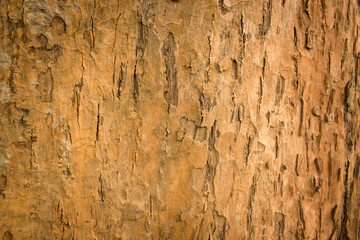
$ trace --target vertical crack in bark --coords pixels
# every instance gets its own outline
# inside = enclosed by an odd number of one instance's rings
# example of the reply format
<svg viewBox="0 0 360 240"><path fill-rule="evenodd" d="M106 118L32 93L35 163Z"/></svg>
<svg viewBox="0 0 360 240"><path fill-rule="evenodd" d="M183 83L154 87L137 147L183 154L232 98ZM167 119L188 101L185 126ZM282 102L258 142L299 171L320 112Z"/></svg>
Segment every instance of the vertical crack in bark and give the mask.
<svg viewBox="0 0 360 240"><path fill-rule="evenodd" d="M305 233L306 227L305 222L303 209L302 204L302 196L300 193L298 203L299 215L299 219L297 225L296 236L295 234L296 239L305 239Z"/></svg>
<svg viewBox="0 0 360 240"><path fill-rule="evenodd" d="M174 36L172 32L169 32L168 37L164 40L162 49L162 53L164 58L166 70L165 69L167 83L167 87L164 93L164 97L168 105L168 113L170 109L170 105L177 106L178 102L178 98L177 75L177 70L175 67L176 63L175 54L176 49L177 49L175 40Z"/></svg>
<svg viewBox="0 0 360 240"><path fill-rule="evenodd" d="M284 239L285 221L285 214L284 214L280 212L275 212L274 221L274 237L279 240Z"/></svg>
<svg viewBox="0 0 360 240"><path fill-rule="evenodd" d="M250 156L252 147L252 137L250 136L246 137L249 138L246 140L248 140L246 144L246 150L245 163L247 167Z"/></svg>
<svg viewBox="0 0 360 240"><path fill-rule="evenodd" d="M240 35L240 50L238 60L239 67L238 68L236 64L237 70L237 75L236 79L238 79L240 84L242 83L242 71L243 61L245 56L246 44L246 35L244 31L244 19L243 15L241 15L240 24L239 37Z"/></svg>
<svg viewBox="0 0 360 240"><path fill-rule="evenodd" d="M302 7L303 11L304 12L306 17L310 20L311 20L311 17L309 11L309 4L310 0L301 0Z"/></svg>
<svg viewBox="0 0 360 240"><path fill-rule="evenodd" d="M83 57L82 58L82 62L81 66L82 70L81 76L80 83L75 84L73 92L73 99L72 97L73 108L74 106L76 110L76 114L78 127L80 127L79 116L80 118L80 107L81 93L83 86L84 70L85 72Z"/></svg>
<svg viewBox="0 0 360 240"><path fill-rule="evenodd" d="M259 179L259 170L257 170L257 172L253 175L252 182L249 192L249 197L247 209L248 213L247 214L247 220L246 224L248 235L247 239L250 240L254 239L253 238L254 232L253 220L252 217L255 199L255 196L257 187L257 183Z"/></svg>
<svg viewBox="0 0 360 240"><path fill-rule="evenodd" d="M304 139L305 137L305 142L306 158L306 169L308 173L309 169L309 138L307 129L305 129L305 134Z"/></svg>
<svg viewBox="0 0 360 240"><path fill-rule="evenodd" d="M355 38L353 44L353 55L354 57L358 56L359 53L356 51L358 50L357 46L359 34L359 30L360 26L358 26L356 27L356 31Z"/></svg>
<svg viewBox="0 0 360 240"><path fill-rule="evenodd" d="M296 155L295 171L295 172L297 176L301 175L299 173L300 169L301 161L299 157L299 154Z"/></svg>
<svg viewBox="0 0 360 240"><path fill-rule="evenodd" d="M262 75L260 76L259 87L259 91L258 106L258 110L257 111L259 116L260 114L260 113L263 97L264 85L263 87L264 83L265 76L266 62L266 51L263 58L262 73Z"/></svg>
<svg viewBox="0 0 360 240"><path fill-rule="evenodd" d="M298 48L298 38L296 26L294 26L294 30L293 33L294 39L293 37L294 41L294 45L297 50Z"/></svg>
<svg viewBox="0 0 360 240"><path fill-rule="evenodd" d="M200 122L200 126L201 124L202 123L204 118L205 102L204 88L203 85L201 91L199 98L199 105L201 117Z"/></svg>
<svg viewBox="0 0 360 240"><path fill-rule="evenodd" d="M341 226L340 233L338 239L350 239L348 235L348 230L346 224L347 226L348 218L348 205L350 201L349 196L349 166L350 164L349 159L347 159L345 165L345 173L344 184L345 190L343 200L343 206L341 220Z"/></svg>
<svg viewBox="0 0 360 240"><path fill-rule="evenodd" d="M102 203L103 202L105 201L105 189L103 176L100 172L100 175L98 179L99 181L99 186L100 184L99 188L98 193Z"/></svg>
<svg viewBox="0 0 360 240"><path fill-rule="evenodd" d="M279 141L278 137L279 139L278 135L276 135L275 140L275 153L276 159L278 159L279 151Z"/></svg>
<svg viewBox="0 0 360 240"><path fill-rule="evenodd" d="M235 121L238 123L237 130L239 132L241 128L243 116L244 106L238 106L238 104L236 104L236 93L238 86L242 84L243 79L242 78L242 70L243 62L245 55L246 38L246 34L244 32L244 19L243 15L241 15L240 22L238 29L239 39L239 46L240 50L237 59L232 59L232 71L233 77L235 81L233 84L232 91L232 97L233 109L230 121L230 123L232 123L234 118L238 121Z"/></svg>
<svg viewBox="0 0 360 240"><path fill-rule="evenodd" d="M341 228L338 240L339 239L350 239L348 235L347 223L349 218L348 213L348 207L350 204L351 199L349 196L349 192L350 188L349 183L349 171L351 155L353 154L354 148L353 150L354 142L355 131L354 127L356 123L356 115L355 117L357 103L356 85L355 81L356 77L353 77L347 84L345 88L344 107L344 116L345 140L345 144L346 154L345 152L346 159L345 166L344 187L343 206L341 220Z"/></svg>
<svg viewBox="0 0 360 240"><path fill-rule="evenodd" d="M120 1L121 0L118 0L116 14L117 12L117 16L115 20L114 33L114 37L113 48L112 46L113 50L115 50L116 43L117 39L117 33L118 23L121 16L121 12L119 11Z"/></svg>
<svg viewBox="0 0 360 240"><path fill-rule="evenodd" d="M260 32L260 36L264 37L267 34L271 27L272 9L272 0L265 0L263 3L263 12L262 23L259 27Z"/></svg>
<svg viewBox="0 0 360 240"><path fill-rule="evenodd" d="M217 239L226 239L227 226L228 226L226 217L218 213L216 209L215 181L216 169L218 165L219 161L219 152L215 149L216 138L218 137L219 133L216 127L216 120L215 120L210 132L208 140L208 158L206 166L206 176L205 187L204 189L207 196L207 202L212 213L214 221L214 227L212 235Z"/></svg>
<svg viewBox="0 0 360 240"><path fill-rule="evenodd" d="M15 71L12 65L10 68L10 73L8 79L9 86L12 94L16 93L16 90L14 82L14 75Z"/></svg>
<svg viewBox="0 0 360 240"><path fill-rule="evenodd" d="M281 75L280 75L277 80L276 87L275 101L275 105L279 105L279 104L283 97L285 89L285 78Z"/></svg>
<svg viewBox="0 0 360 240"><path fill-rule="evenodd" d="M94 49L95 47L95 40L94 25L94 21L93 16L90 17L91 23L91 38L92 36L91 41L91 49Z"/></svg>
<svg viewBox="0 0 360 240"><path fill-rule="evenodd" d="M98 142L99 138L100 123L101 119L100 112L100 103L98 103L97 113L97 117L96 130L96 141L94 142Z"/></svg>
<svg viewBox="0 0 360 240"><path fill-rule="evenodd" d="M207 102L206 96L204 90L204 85L211 81L211 57L212 51L211 40L213 32L212 31L214 24L215 18L215 14L213 13L211 17L210 24L211 26L209 34L206 38L207 38L208 48L208 53L205 70L205 80L202 84L199 96L199 104L201 117L200 124L200 126L204 119L204 111L208 106L208 112L210 108L209 103L206 107L205 105Z"/></svg>
<svg viewBox="0 0 360 240"><path fill-rule="evenodd" d="M113 79L112 83L113 89L112 88L112 92L113 102L115 97L114 88L115 84L116 80L115 81L116 77L116 59L117 57L115 53L113 63L113 68L112 81Z"/></svg>
<svg viewBox="0 0 360 240"><path fill-rule="evenodd" d="M121 94L125 87L126 80L126 76L127 68L124 63L121 63L119 73L116 80L116 60L117 58L115 54L113 65L113 76L112 74L113 82L113 88L112 90L113 98L116 96L120 101Z"/></svg>
<svg viewBox="0 0 360 240"><path fill-rule="evenodd" d="M147 6L145 1L141 6L141 14L138 10L137 15L138 20L137 25L137 37L135 49L135 53L136 59L133 74L131 90L133 98L134 107L134 111L136 115L135 120L133 124L133 139L132 144L136 146L134 146L134 150L132 154L132 161L131 174L134 174L136 165L138 161L139 155L140 141L139 128L142 123L142 119L138 112L140 94L141 82L143 78L145 69L145 52L147 47L149 32L148 27L144 23L144 15L146 18Z"/></svg>
<svg viewBox="0 0 360 240"><path fill-rule="evenodd" d="M328 185L329 193L327 194L330 194L332 181L333 173L333 160L331 155L331 151L329 151L328 156L328 167L327 165L328 169Z"/></svg>
<svg viewBox="0 0 360 240"><path fill-rule="evenodd" d="M302 136L302 132L304 119L304 101L302 97L300 99L300 115L298 135L300 137Z"/></svg>
<svg viewBox="0 0 360 240"><path fill-rule="evenodd" d="M261 108L263 96L263 77L260 77L259 80L259 94L258 103L258 107L257 112L259 116L260 114Z"/></svg>
<svg viewBox="0 0 360 240"><path fill-rule="evenodd" d="M121 63L120 67L120 71L117 82L117 95L116 95L119 100L120 100L121 94L125 87L126 79L126 74L127 68L124 63Z"/></svg>
<svg viewBox="0 0 360 240"><path fill-rule="evenodd" d="M151 220L153 217L153 210L154 206L153 208L154 202L154 200L152 195L150 193L149 206L149 210Z"/></svg>
<svg viewBox="0 0 360 240"><path fill-rule="evenodd" d="M346 15L345 30L347 31L350 25L351 17L351 1L349 0L348 1Z"/></svg>
<svg viewBox="0 0 360 240"><path fill-rule="evenodd" d="M358 86L359 69L360 61L360 53L356 56L355 57L355 77L354 82L355 86Z"/></svg>
<svg viewBox="0 0 360 240"><path fill-rule="evenodd" d="M136 106L138 101L139 93L139 79L137 73L137 66L136 64L134 68L133 81L133 90L132 94L134 99L135 105Z"/></svg>
<svg viewBox="0 0 360 240"><path fill-rule="evenodd" d="M239 75L238 64L237 60L233 59L232 60L232 65L233 75L236 81L237 79L238 81Z"/></svg>
<svg viewBox="0 0 360 240"><path fill-rule="evenodd" d="M33 135L35 129L31 129L30 134L31 132L30 139L30 148L29 146L30 154L30 168L31 170L34 166L35 161L34 158L34 152L33 143L37 141L37 137Z"/></svg>
<svg viewBox="0 0 360 240"><path fill-rule="evenodd" d="M321 239L322 227L322 210L320 206L319 213L319 221L318 219L319 223L319 228L317 232L317 239Z"/></svg>
<svg viewBox="0 0 360 240"><path fill-rule="evenodd" d="M346 57L348 53L348 40L346 37L344 44L343 57L342 55L341 62L341 70L343 70L346 59Z"/></svg>
<svg viewBox="0 0 360 240"><path fill-rule="evenodd" d="M206 82L209 82L210 80L211 63L211 56L212 48L211 44L212 32L207 38L208 48L209 46L208 56L206 66Z"/></svg>
<svg viewBox="0 0 360 240"><path fill-rule="evenodd" d="M142 15L138 14L139 21L138 24L138 35L135 52L136 56L136 61L134 69L133 79L132 94L134 99L135 105L136 107L138 102L139 94L140 82L144 72L144 56L146 48L148 36L148 27L144 25Z"/></svg>

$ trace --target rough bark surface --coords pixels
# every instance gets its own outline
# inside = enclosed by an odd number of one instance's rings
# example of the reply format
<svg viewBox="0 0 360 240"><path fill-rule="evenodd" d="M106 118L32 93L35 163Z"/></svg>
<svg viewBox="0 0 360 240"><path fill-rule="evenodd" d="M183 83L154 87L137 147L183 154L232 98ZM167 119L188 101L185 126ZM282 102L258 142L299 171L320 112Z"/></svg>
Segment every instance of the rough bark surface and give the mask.
<svg viewBox="0 0 360 240"><path fill-rule="evenodd" d="M0 7L0 236L4 239L359 239L360 176L360 85L359 81L360 53L360 1L352 0L191 0L150 0L146 1L104 0L0 0Z"/></svg>

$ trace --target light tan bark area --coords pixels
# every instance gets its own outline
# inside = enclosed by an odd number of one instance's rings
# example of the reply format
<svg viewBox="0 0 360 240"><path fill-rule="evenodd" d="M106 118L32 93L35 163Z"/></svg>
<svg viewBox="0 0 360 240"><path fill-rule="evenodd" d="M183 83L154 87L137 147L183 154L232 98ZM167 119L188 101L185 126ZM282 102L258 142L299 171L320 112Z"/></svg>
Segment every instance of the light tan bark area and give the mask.
<svg viewBox="0 0 360 240"><path fill-rule="evenodd" d="M114 0L0 0L0 14L0 132L0 236L4 239L359 239L360 189L359 181L360 165L360 78L360 0L150 0L136 1Z"/></svg>

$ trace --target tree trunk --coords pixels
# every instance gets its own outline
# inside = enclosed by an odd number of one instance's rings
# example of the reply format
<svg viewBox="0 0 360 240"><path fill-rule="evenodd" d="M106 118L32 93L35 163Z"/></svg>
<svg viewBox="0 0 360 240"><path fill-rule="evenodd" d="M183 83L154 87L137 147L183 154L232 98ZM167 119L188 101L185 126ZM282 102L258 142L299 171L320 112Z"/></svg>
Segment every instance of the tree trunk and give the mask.
<svg viewBox="0 0 360 240"><path fill-rule="evenodd" d="M1 0L0 87L1 130L0 149L0 236L4 239L360 239L360 145L360 72L360 1L318 0L267 0L259 1L237 0L147 0L141 1L109 0L27 0L19 1Z"/></svg>

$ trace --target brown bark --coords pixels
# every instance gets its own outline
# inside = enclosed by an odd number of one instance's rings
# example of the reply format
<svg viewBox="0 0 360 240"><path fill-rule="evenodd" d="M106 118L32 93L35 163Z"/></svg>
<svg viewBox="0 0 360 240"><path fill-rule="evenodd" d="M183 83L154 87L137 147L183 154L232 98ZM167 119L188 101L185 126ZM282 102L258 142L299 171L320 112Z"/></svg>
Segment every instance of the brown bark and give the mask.
<svg viewBox="0 0 360 240"><path fill-rule="evenodd" d="M28 0L18 1L2 0L0 4L0 127L0 236L4 239L360 239L359 215L360 199L360 131L360 87L359 83L360 47L359 33L360 1L314 0L277 1L213 0L154 0L140 1Z"/></svg>

